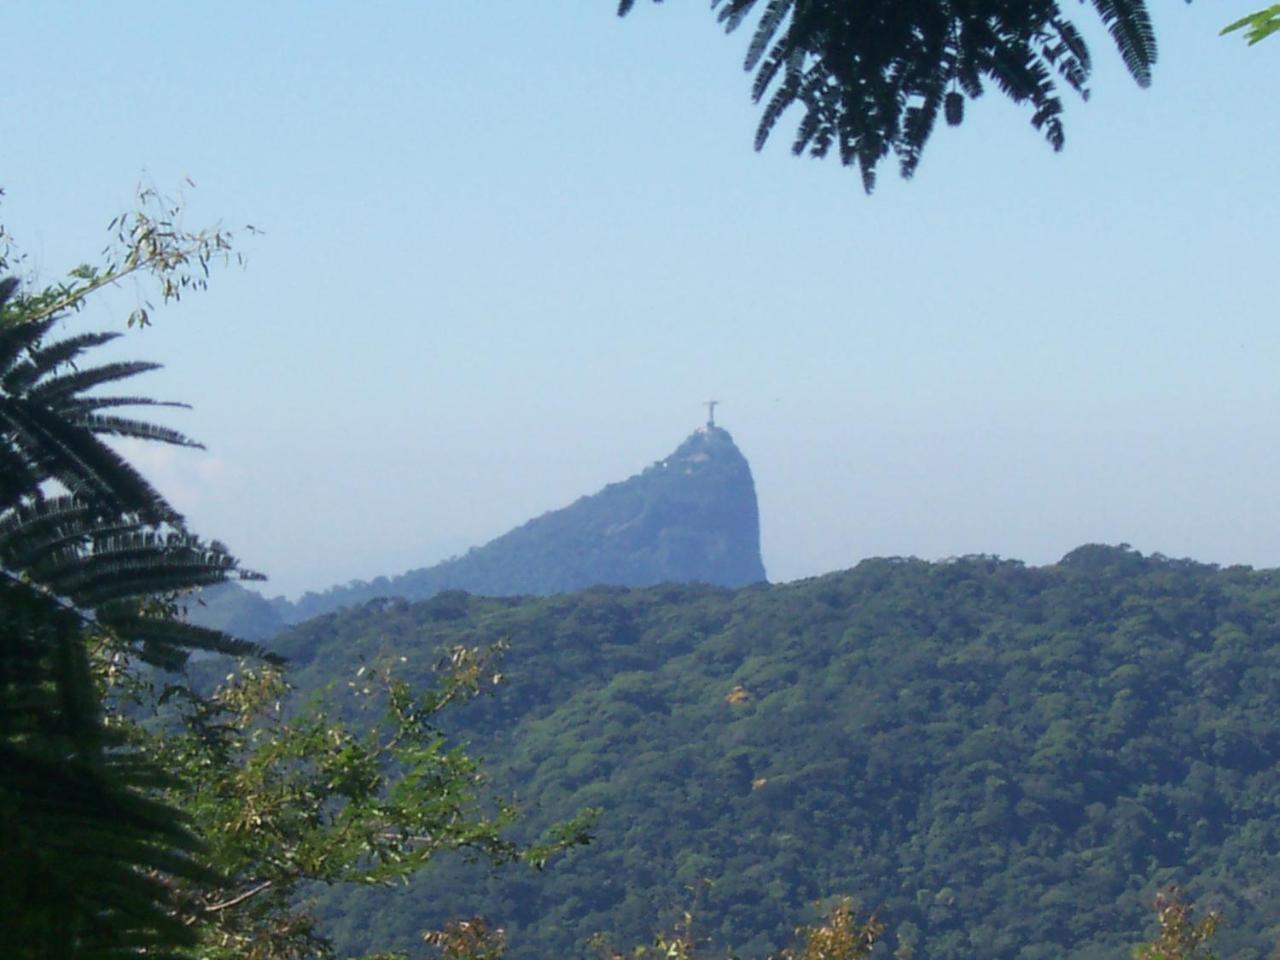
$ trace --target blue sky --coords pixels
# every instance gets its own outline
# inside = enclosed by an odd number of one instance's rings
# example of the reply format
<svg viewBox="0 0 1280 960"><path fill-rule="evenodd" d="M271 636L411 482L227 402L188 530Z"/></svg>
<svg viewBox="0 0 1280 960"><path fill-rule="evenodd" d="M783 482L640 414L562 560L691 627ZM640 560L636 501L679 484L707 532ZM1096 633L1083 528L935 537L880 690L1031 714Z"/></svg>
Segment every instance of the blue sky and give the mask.
<svg viewBox="0 0 1280 960"><path fill-rule="evenodd" d="M701 422L707 397L754 466L766 567L775 581L828 572L873 555L948 556L984 551L1044 563L1089 540L1218 562L1280 566L1277 265L1280 39L1252 48L1216 32L1251 3L1153 3L1162 50L1152 89L1137 89L1082 5L1069 7L1090 30L1097 64L1090 103L1068 102L1066 151L1055 156L1016 109L992 95L971 106L963 128L938 130L915 179L904 184L886 167L873 197L834 162L791 158L785 131L759 155L750 149L756 116L741 63L746 35L723 36L704 3L641 4L621 22L609 0L441 0L437 3L14 4L7 12L9 86L0 214L45 279L96 255L139 181L186 196L188 225L259 226L240 240L249 267L218 272L208 293L156 314L154 327L125 339L124 353L166 363L147 389L196 406L173 420L210 449L135 453L201 532L224 540L283 593L420 566L483 541L661 458ZM127 286L83 313L77 325L115 327L143 291Z"/></svg>

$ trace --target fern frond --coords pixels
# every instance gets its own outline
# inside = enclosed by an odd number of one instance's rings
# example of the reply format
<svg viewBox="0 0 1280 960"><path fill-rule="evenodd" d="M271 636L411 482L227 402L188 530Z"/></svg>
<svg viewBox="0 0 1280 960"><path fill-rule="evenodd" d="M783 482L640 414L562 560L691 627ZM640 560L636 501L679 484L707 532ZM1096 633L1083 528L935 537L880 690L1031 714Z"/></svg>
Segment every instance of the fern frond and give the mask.
<svg viewBox="0 0 1280 960"><path fill-rule="evenodd" d="M20 323L0 328L0 387L9 391L9 377L14 375L14 365L23 354L35 348L56 322L56 318L52 317L37 323Z"/></svg>
<svg viewBox="0 0 1280 960"><path fill-rule="evenodd" d="M54 405L62 398L109 383L161 368L159 364L139 361L113 363L51 378L31 387L27 395L33 399Z"/></svg>
<svg viewBox="0 0 1280 960"><path fill-rule="evenodd" d="M751 95L753 102L760 102L780 72L786 67L788 58L782 49L775 47L758 71L751 88Z"/></svg>
<svg viewBox="0 0 1280 960"><path fill-rule="evenodd" d="M282 659L254 643L237 638L223 632L179 621L140 616L135 607L117 603L99 611L97 621L108 627L124 641L139 648L144 660L157 666L166 666L151 657L168 656L181 667L190 651L201 651L239 657L252 657L275 663L283 663Z"/></svg>
<svg viewBox="0 0 1280 960"><path fill-rule="evenodd" d="M762 114L758 125L754 144L757 151L762 150L773 128L787 108L796 102L801 82L798 74L789 72L787 77L774 93Z"/></svg>
<svg viewBox="0 0 1280 960"><path fill-rule="evenodd" d="M744 70L751 71L758 65L783 22L792 11L795 5L795 0L769 0L752 36L744 61Z"/></svg>
<svg viewBox="0 0 1280 960"><path fill-rule="evenodd" d="M134 438L197 449L205 449L202 444L173 429L148 422L113 416L95 415L74 417L74 422L95 434Z"/></svg>
<svg viewBox="0 0 1280 960"><path fill-rule="evenodd" d="M819 116L815 111L808 111L798 125L791 149L793 153L798 155L815 145L815 138L820 127ZM817 152L812 155L821 156L821 152ZM829 140L823 142L829 144Z"/></svg>
<svg viewBox="0 0 1280 960"><path fill-rule="evenodd" d="M1037 129L1044 128L1045 136L1055 151L1063 149L1065 141L1065 135L1060 119L1062 108L1058 100L1052 99L1041 105L1032 116L1031 123Z"/></svg>
<svg viewBox="0 0 1280 960"><path fill-rule="evenodd" d="M180 409L191 409L190 405L179 401L161 401L146 397L134 396L111 397L91 396L65 400L59 404L59 410L69 413L88 412L103 409L130 406L162 407Z"/></svg>
<svg viewBox="0 0 1280 960"><path fill-rule="evenodd" d="M167 595L224 582L233 578L242 580L261 579L259 575L240 570L235 559L225 552L177 534L160 535L144 527L112 533L85 546L68 547L51 554L28 570L31 578L68 599L81 609L100 609L110 604L158 595Z"/></svg>
<svg viewBox="0 0 1280 960"><path fill-rule="evenodd" d="M953 91L948 94L947 87L952 71L944 58L939 60L938 67L918 84L913 92L920 98L919 102L907 108L902 125L902 135L898 150L901 175L907 180L913 175L919 163L923 150L931 135L939 113L946 103L948 124L959 125L950 121L954 102L958 99L962 107L964 98Z"/></svg>
<svg viewBox="0 0 1280 960"><path fill-rule="evenodd" d="M1086 42L1072 22L1060 17L1054 20L1052 25L1056 34L1066 46L1077 63L1086 80L1092 70L1092 58Z"/></svg>
<svg viewBox="0 0 1280 960"><path fill-rule="evenodd" d="M719 9L716 20L724 26L726 34L736 30L754 7L758 0L711 0L711 10Z"/></svg>
<svg viewBox="0 0 1280 960"><path fill-rule="evenodd" d="M0 511L17 509L27 502L43 500L43 493L40 486L44 479L32 467L26 458L20 455L7 438L0 436Z"/></svg>
<svg viewBox="0 0 1280 960"><path fill-rule="evenodd" d="M73 496L63 496L44 500L9 512L0 519L0 564L4 569L31 575L31 570L64 550L82 547L94 538L134 529L139 525L137 519L104 512L90 501Z"/></svg>
<svg viewBox="0 0 1280 960"><path fill-rule="evenodd" d="M90 332L66 338L49 345L33 349L29 355L29 363L38 370L50 371L73 360L87 349L107 343L118 338L121 334L110 332Z"/></svg>
<svg viewBox="0 0 1280 960"><path fill-rule="evenodd" d="M0 435L6 435L15 449L29 461L42 478L57 480L71 492L96 500L105 506L123 513L137 513L155 522L181 523L181 517L155 489L121 456L83 427L68 421L42 405L0 396Z"/></svg>
<svg viewBox="0 0 1280 960"><path fill-rule="evenodd" d="M1157 45L1154 28L1143 0L1092 0L1093 5L1112 37L1127 69L1139 85L1145 87L1151 83L1151 70L1157 60Z"/></svg>

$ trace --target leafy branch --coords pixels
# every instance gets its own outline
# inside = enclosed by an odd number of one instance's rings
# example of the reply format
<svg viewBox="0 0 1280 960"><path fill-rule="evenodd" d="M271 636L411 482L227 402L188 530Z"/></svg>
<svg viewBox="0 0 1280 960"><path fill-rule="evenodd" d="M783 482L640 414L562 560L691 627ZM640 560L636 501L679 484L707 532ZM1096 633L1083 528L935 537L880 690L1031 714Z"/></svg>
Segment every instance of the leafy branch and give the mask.
<svg viewBox="0 0 1280 960"><path fill-rule="evenodd" d="M1229 24L1220 31L1220 35L1243 30L1245 38L1250 46L1255 44L1280 30L1280 4L1274 4L1269 7L1252 13Z"/></svg>
<svg viewBox="0 0 1280 960"><path fill-rule="evenodd" d="M345 689L355 711L380 713L378 721L352 726L332 715L334 688L325 696L326 703L289 708L289 686L275 666L243 667L204 697L186 683L174 688L176 706L161 731L133 733L175 777L169 800L190 813L198 834L206 839L208 860L227 881L219 887L193 886L185 893L205 929L201 941L231 952L275 943L263 956L292 956L295 949L324 955L329 946L299 906L299 895L309 883L383 885L407 879L445 850L494 864L521 861L539 866L556 853L589 840L590 814L560 825L541 843L525 846L505 836L517 813L511 805L482 798L486 781L478 766L438 728L440 712L495 682L494 649L454 647L443 658L437 682L424 692L415 692L387 665L360 668Z"/></svg>
<svg viewBox="0 0 1280 960"><path fill-rule="evenodd" d="M1195 908L1178 887L1170 887L1157 894L1154 905L1160 932L1151 942L1140 945L1133 950L1133 960L1215 960L1215 956L1206 945L1218 929L1221 919L1216 912L1211 911L1198 921L1193 919Z"/></svg>
<svg viewBox="0 0 1280 960"><path fill-rule="evenodd" d="M218 225L192 230L183 226L184 201L166 196L148 186L138 189L134 208L113 218L107 226L113 240L102 252L102 261L99 265L81 264L68 272L67 279L12 298L0 312L0 327L22 322L39 323L68 311L79 311L91 294L136 275L150 275L156 283L161 303L178 302L185 292L207 289L211 266L216 263L244 265L244 255L233 247L234 233ZM0 227L0 270L10 269L25 258L14 252L12 235ZM154 303L144 298L128 315L127 326L148 326ZM244 226L249 233L259 232L253 225Z"/></svg>

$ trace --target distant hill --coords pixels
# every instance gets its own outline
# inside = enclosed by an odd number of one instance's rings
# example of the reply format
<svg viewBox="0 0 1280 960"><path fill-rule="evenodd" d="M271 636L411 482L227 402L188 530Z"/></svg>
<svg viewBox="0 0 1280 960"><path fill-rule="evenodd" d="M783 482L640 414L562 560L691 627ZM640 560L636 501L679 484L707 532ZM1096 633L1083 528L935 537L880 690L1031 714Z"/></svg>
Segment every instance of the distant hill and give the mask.
<svg viewBox="0 0 1280 960"><path fill-rule="evenodd" d="M344 681L359 664L404 656L406 679L425 682L441 644L510 640L499 692L458 709L456 731L524 808L533 829L589 806L603 810L596 842L538 875L518 869L490 874L447 864L402 892L319 893L319 908L345 957L365 947L371 930L380 943L414 950L417 932L448 916L486 915L506 929L514 958L591 956L584 939L605 930L625 952L690 903L712 955L763 956L785 944L815 898L848 892L890 925L883 955L918 960L1120 960L1150 932L1150 904L1157 887L1175 882L1228 919L1215 942L1219 956L1257 960L1270 956L1280 929L1280 573L1147 557L1126 548L1087 546L1044 568L982 556L941 563L886 559L864 561L855 570L782 586L605 588L541 599L482 599L451 591L419 605L389 600L313 620L275 639L304 690Z"/></svg>
<svg viewBox="0 0 1280 960"><path fill-rule="evenodd" d="M280 597L269 601L236 585L223 586L190 609L193 621L254 639L272 635L285 625L384 596L420 600L454 588L485 596L545 595L599 585L644 586L667 582L695 582L734 587L766 580L760 550L758 506L750 467L727 430L709 424L690 435L673 453L636 475L533 520L464 555L427 568L308 593L292 604Z"/></svg>
<svg viewBox="0 0 1280 960"><path fill-rule="evenodd" d="M287 625L283 614L292 606L283 598L268 599L234 581L229 581L200 590L184 599L187 619L196 624L218 629L237 637L257 642L274 636Z"/></svg>

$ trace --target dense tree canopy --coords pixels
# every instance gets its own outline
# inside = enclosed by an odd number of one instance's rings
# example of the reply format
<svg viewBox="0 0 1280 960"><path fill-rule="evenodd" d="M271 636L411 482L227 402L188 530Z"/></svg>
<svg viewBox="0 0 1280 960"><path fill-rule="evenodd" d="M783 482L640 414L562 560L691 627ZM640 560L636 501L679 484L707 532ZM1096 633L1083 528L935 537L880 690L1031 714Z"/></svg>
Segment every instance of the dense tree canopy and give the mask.
<svg viewBox="0 0 1280 960"><path fill-rule="evenodd" d="M1086 98L1093 59L1081 33L1055 0L712 0L720 20L730 32L753 21L744 68L755 73L752 97L764 105L754 143L760 149L792 106L801 111L791 150L820 157L834 153L844 165L858 167L866 190L873 189L879 163L893 153L905 178L913 175L940 115L952 126L963 122L966 101L981 96L989 86L1030 110L1030 121L1056 151L1064 145L1062 86ZM1156 39L1145 0L1090 0L1091 7L1107 28L1130 74L1140 85L1148 85L1157 54ZM636 0L619 0L618 14L628 14Z"/></svg>
<svg viewBox="0 0 1280 960"><path fill-rule="evenodd" d="M328 901L335 936L353 949L375 928L388 942L409 943L415 931L453 914L482 912L507 930L516 957L571 956L597 930L624 944L644 941L666 912L696 898L699 933L743 956L764 956L785 946L811 900L847 892L887 924L889 947L934 960L1120 957L1139 936L1156 888L1175 882L1231 920L1219 935L1225 956L1264 958L1275 944L1280 902L1272 881L1280 864L1280 738L1271 713L1280 693L1280 576L1144 556L1123 548L1086 547L1043 569L981 556L945 563L883 559L802 583L728 590L686 585L637 590L605 588L545 599L500 600L445 593L421 605L389 600L301 625L275 641L295 662L300 686L323 683L362 657L405 656L406 677L430 662L434 645L510 638L503 689L458 717L498 782L533 806L531 825L590 806L603 809L596 842L537 879L503 874L477 899L474 881L449 869L397 898Z"/></svg>

